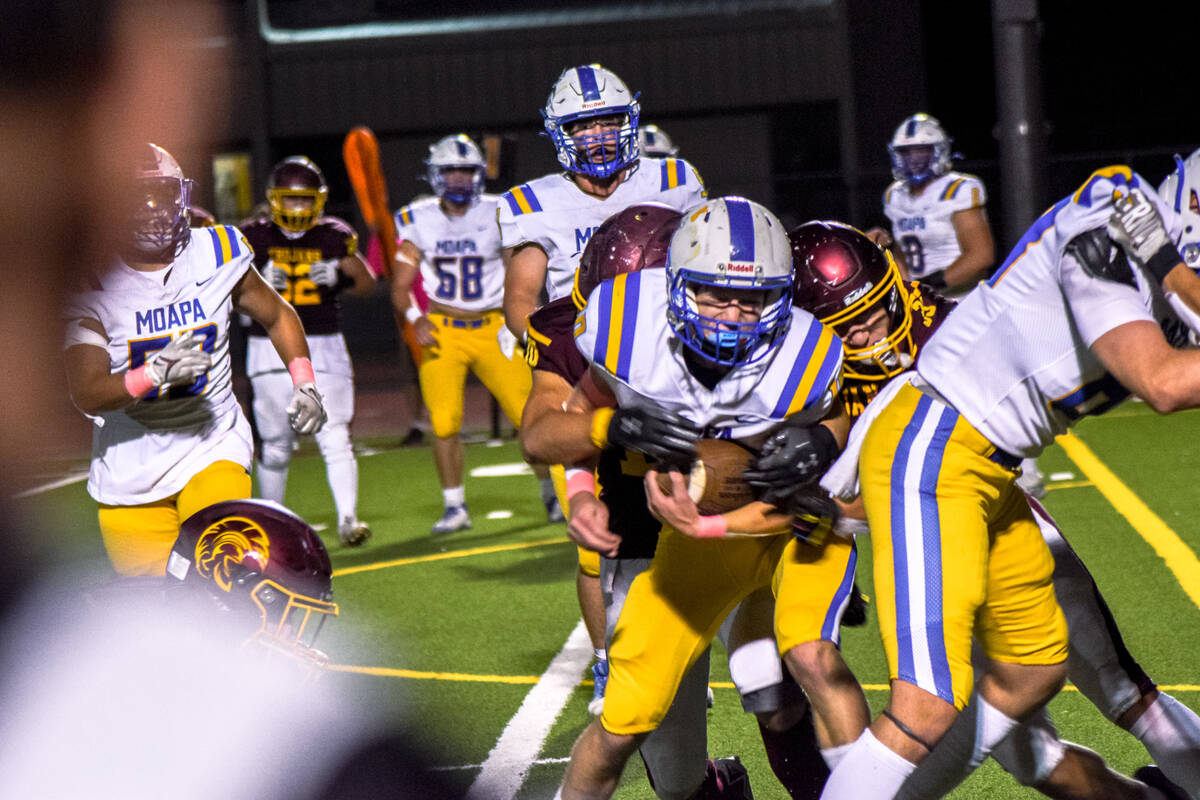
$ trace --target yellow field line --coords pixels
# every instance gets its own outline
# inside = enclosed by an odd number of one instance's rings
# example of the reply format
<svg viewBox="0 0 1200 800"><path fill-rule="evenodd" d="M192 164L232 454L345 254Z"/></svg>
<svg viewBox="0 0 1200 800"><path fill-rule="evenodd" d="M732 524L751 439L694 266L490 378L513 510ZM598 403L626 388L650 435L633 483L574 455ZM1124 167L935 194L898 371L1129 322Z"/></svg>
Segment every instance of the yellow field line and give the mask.
<svg viewBox="0 0 1200 800"><path fill-rule="evenodd" d="M1114 507L1150 545L1171 570L1184 590L1196 606L1200 608L1200 559L1192 549L1124 483L1078 438L1068 432L1057 440L1069 457L1096 486Z"/></svg>
<svg viewBox="0 0 1200 800"><path fill-rule="evenodd" d="M1044 487L1046 491L1086 487L1094 486L1095 484L1090 481L1062 481L1064 482L1047 483Z"/></svg>
<svg viewBox="0 0 1200 800"><path fill-rule="evenodd" d="M336 577L406 565L452 559L484 554L512 551L568 542L567 537L554 537L556 538L521 543L480 547L435 554L398 559L337 569L331 574Z"/></svg>
<svg viewBox="0 0 1200 800"><path fill-rule="evenodd" d="M492 683L520 685L532 685L538 681L539 676L527 675L497 675L437 672L378 667L331 664L327 669L334 671L384 677L461 682ZM1182 684L1178 685L1158 685L1161 691L1200 691L1200 685ZM864 691L887 691L889 688L887 684L862 684ZM736 688L732 682L724 681L715 681L708 685L715 689L732 689ZM1064 687L1064 691L1079 691L1075 686L1069 684ZM580 686L590 686L593 682L585 679L580 681Z"/></svg>

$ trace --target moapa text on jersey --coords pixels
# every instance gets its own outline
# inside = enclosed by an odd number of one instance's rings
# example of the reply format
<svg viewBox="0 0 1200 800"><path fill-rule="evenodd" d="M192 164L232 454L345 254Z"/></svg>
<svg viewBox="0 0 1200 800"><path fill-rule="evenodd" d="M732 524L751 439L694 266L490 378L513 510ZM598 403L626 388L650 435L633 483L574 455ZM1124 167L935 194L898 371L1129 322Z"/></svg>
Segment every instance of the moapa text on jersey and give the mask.
<svg viewBox="0 0 1200 800"><path fill-rule="evenodd" d="M138 334L149 333L156 333L177 328L203 320L207 320L207 316L198 299L189 299L180 301L169 305L136 312L136 329Z"/></svg>
<svg viewBox="0 0 1200 800"><path fill-rule="evenodd" d="M439 255L451 255L474 254L478 253L478 249L473 239L463 239L459 240L441 240L436 243L435 252Z"/></svg>
<svg viewBox="0 0 1200 800"><path fill-rule="evenodd" d="M925 219L922 215L921 217L905 217L900 219L898 227L901 232L917 230L923 230L926 228Z"/></svg>
<svg viewBox="0 0 1200 800"><path fill-rule="evenodd" d="M575 229L576 253L582 252L585 248L591 236L599 225L581 229Z"/></svg>

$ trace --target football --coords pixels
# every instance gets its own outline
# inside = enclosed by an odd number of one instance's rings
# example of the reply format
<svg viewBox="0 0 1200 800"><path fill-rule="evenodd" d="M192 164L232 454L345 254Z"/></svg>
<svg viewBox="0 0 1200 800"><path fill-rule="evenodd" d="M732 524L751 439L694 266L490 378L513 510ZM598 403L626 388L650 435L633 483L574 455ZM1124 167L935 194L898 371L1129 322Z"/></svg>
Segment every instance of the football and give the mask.
<svg viewBox="0 0 1200 800"><path fill-rule="evenodd" d="M697 457L690 474L685 476L689 495L697 505L699 512L704 515L719 514L738 508L754 500L753 490L743 477L743 472L748 469L755 453L747 447L732 440L720 439L702 439L697 442ZM658 486L665 493L671 493L671 482L669 473L659 473Z"/></svg>

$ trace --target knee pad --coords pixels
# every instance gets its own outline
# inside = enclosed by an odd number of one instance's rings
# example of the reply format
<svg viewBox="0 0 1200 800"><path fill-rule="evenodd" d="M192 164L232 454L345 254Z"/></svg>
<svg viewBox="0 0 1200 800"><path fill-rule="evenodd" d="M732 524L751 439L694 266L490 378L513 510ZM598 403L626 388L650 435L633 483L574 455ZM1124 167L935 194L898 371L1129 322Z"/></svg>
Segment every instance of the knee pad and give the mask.
<svg viewBox="0 0 1200 800"><path fill-rule="evenodd" d="M782 664L774 638L764 638L744 643L729 653L729 666L732 679L741 694L745 697L757 691L781 682L783 678Z"/></svg>
<svg viewBox="0 0 1200 800"><path fill-rule="evenodd" d="M1009 736L992 751L991 755L1016 781L1025 786L1035 787L1044 782L1064 758L1065 746L1059 737L1056 728L1044 708L1031 719L1013 729Z"/></svg>
<svg viewBox="0 0 1200 800"><path fill-rule="evenodd" d="M292 449L290 440L283 439L262 440L260 451L260 464L269 469L282 469L287 467L289 463Z"/></svg>

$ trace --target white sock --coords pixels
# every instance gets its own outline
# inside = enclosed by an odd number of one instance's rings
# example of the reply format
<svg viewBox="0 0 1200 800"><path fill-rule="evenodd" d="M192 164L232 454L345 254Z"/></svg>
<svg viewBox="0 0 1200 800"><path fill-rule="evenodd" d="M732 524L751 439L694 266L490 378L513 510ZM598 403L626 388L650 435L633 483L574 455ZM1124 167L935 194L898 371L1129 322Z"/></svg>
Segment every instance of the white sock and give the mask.
<svg viewBox="0 0 1200 800"><path fill-rule="evenodd" d="M894 797L907 776L917 767L891 750L876 739L868 728L842 757L837 767L833 770L821 796L821 800L856 800Z"/></svg>
<svg viewBox="0 0 1200 800"><path fill-rule="evenodd" d="M460 486L443 489L443 499L445 508L450 508L465 505L465 489L463 485L458 485Z"/></svg>
<svg viewBox="0 0 1200 800"><path fill-rule="evenodd" d="M548 505L552 500L556 500L557 496L554 487L553 480L549 477L539 480L540 491L541 499L544 505Z"/></svg>
<svg viewBox="0 0 1200 800"><path fill-rule="evenodd" d="M347 518L357 520L356 507L357 503L358 471L356 461L352 458L348 460L339 460L327 463L327 475L339 519L343 520Z"/></svg>
<svg viewBox="0 0 1200 800"><path fill-rule="evenodd" d="M991 705L976 692L930 755L921 762L920 767L905 784L900 797L911 798L935 798L945 796L970 775L1009 734L1018 723Z"/></svg>
<svg viewBox="0 0 1200 800"><path fill-rule="evenodd" d="M606 661L607 659L606 653L606 649L603 648L593 649L594 658L597 662Z"/></svg>
<svg viewBox="0 0 1200 800"><path fill-rule="evenodd" d="M1131 726L1130 732L1143 743L1154 760L1166 776L1194 797L1200 797L1200 716L1171 696L1161 692L1156 699Z"/></svg>
<svg viewBox="0 0 1200 800"><path fill-rule="evenodd" d="M831 771L835 769L840 762L854 745L854 743L850 743L820 750L822 757Z"/></svg>
<svg viewBox="0 0 1200 800"><path fill-rule="evenodd" d="M283 504L288 474L288 465L278 468L268 467L259 461L256 467L256 475L259 482L260 498Z"/></svg>

